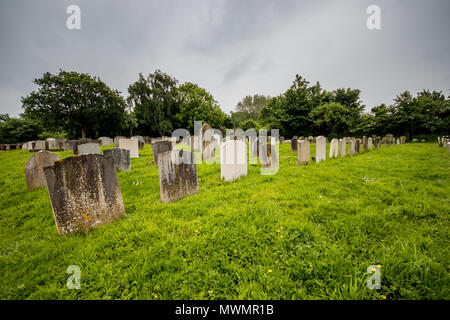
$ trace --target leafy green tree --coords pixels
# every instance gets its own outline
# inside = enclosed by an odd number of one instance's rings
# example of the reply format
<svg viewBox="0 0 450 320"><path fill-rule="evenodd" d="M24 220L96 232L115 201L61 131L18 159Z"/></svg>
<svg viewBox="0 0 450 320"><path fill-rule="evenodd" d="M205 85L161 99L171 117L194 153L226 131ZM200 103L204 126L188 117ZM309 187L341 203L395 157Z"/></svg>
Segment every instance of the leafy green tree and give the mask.
<svg viewBox="0 0 450 320"><path fill-rule="evenodd" d="M340 104L335 102L331 102L320 106L313 109L310 114L310 117L313 123L314 134L319 135L319 134L328 136L329 137L339 137L344 136L349 134L350 130L350 110L344 106Z"/></svg>
<svg viewBox="0 0 450 320"><path fill-rule="evenodd" d="M219 128L224 126L227 116L220 108L218 104L210 93L196 84L187 82L178 87L179 103L180 103L179 110L175 117L178 125L182 128L184 128L193 133L194 129L194 121L200 121L208 123L214 128Z"/></svg>
<svg viewBox="0 0 450 320"><path fill-rule="evenodd" d="M252 119L250 119L242 122L240 127L244 132L250 129L254 129L258 132L261 127L261 125L256 121Z"/></svg>
<svg viewBox="0 0 450 320"><path fill-rule="evenodd" d="M141 74L139 74L139 79L128 87L129 96L127 100L129 104L133 106L136 117L139 124L138 128L142 133L149 134L157 134L161 135L169 134L178 127L176 120L176 115L179 111L179 105L177 83L176 79L157 69L154 73L150 73L146 78Z"/></svg>
<svg viewBox="0 0 450 320"><path fill-rule="evenodd" d="M65 131L69 136L76 137L80 135L84 138L88 135L108 135L113 136L121 131L123 127L123 117L126 105L119 92L110 88L98 78L85 73L69 72L60 70L59 74L44 73L42 77L33 81L39 88L26 97L22 98L24 117L33 121L39 122L45 130L55 132Z"/></svg>
<svg viewBox="0 0 450 320"><path fill-rule="evenodd" d="M130 137L133 136L133 130L138 127L138 121L136 116L134 112L130 110L127 110L124 115L124 119L125 127L127 131L127 133Z"/></svg>
<svg viewBox="0 0 450 320"><path fill-rule="evenodd" d="M0 144L11 144L24 142L38 139L39 134L42 130L41 124L28 119L14 118L10 118L8 114L0 114Z"/></svg>

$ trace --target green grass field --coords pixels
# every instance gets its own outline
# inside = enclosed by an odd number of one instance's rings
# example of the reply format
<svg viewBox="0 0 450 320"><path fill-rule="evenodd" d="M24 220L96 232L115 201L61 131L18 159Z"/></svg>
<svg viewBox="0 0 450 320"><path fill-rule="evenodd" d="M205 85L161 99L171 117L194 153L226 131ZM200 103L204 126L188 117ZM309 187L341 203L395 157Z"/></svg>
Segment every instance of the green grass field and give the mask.
<svg viewBox="0 0 450 320"><path fill-rule="evenodd" d="M25 162L32 154L23 150L0 152L0 299L389 299L450 299L450 280L449 273L450 153L436 144L426 143L396 145L341 159L333 159L300 167L296 166L297 154L290 151L290 143L280 145L281 160L278 175L260 176L258 165L249 165L248 176L232 183L220 181L220 165L198 165L199 192L174 203L164 204L159 201L158 169L154 164L150 145L146 145L139 159L132 159L132 171L118 174L127 215L122 219L84 234L58 236L47 190L27 191L24 173ZM66 286L68 265L78 265L81 270L81 290L69 290ZM381 290L369 290L366 285L369 265L381 265ZM71 152L59 152L60 157L71 156ZM311 156L316 155L312 144Z"/></svg>

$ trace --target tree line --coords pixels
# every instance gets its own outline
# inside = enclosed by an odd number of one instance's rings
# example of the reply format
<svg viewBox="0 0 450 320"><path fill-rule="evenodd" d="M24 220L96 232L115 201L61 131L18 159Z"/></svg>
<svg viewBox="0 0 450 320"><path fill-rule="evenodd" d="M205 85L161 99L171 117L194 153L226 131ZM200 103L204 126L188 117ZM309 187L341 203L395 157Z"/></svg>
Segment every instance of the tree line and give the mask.
<svg viewBox="0 0 450 320"><path fill-rule="evenodd" d="M23 112L17 119L0 113L0 143L13 143L41 139L49 137L75 139L79 138L124 135L129 136L136 135L155 136L170 135L174 129L185 128L193 133L193 121L203 121L223 131L227 128L258 129L279 129L281 135L289 138L295 136L323 135L328 137L357 136L376 134L382 136L389 133L399 136L404 135L411 139L448 134L450 126L450 99L440 92L424 90L414 96L407 91L396 96L392 105L382 105L373 107L370 112L364 112L365 108L360 99L360 90L350 88L331 91L324 90L318 81L314 86L298 74L292 84L282 95L274 97L259 95L247 96L237 103L235 110L229 116L223 112L218 103L208 91L191 82L180 83L177 79L159 70L146 76L139 74L137 80L128 87L128 96L124 98L121 93L108 87L100 78L85 73L71 72L60 70L58 74L44 73L42 77L34 80L37 89L21 99Z"/></svg>
<svg viewBox="0 0 450 320"><path fill-rule="evenodd" d="M252 127L269 129L274 128L280 129L280 135L288 137L297 136L313 136L322 135L332 138L340 138L347 136L380 135L393 134L397 136L405 135L408 139L417 138L433 138L439 135L449 135L450 123L450 96L446 96L441 92L425 90L418 92L415 97L408 91L404 91L395 97L391 105L382 104L374 107L369 112L365 112L365 108L360 99L360 89L340 88L333 91L324 90L318 82L312 85L300 75L296 75L295 79L289 89L281 95L274 97L255 95L246 97L236 105L236 111L231 114L234 125L245 129Z"/></svg>

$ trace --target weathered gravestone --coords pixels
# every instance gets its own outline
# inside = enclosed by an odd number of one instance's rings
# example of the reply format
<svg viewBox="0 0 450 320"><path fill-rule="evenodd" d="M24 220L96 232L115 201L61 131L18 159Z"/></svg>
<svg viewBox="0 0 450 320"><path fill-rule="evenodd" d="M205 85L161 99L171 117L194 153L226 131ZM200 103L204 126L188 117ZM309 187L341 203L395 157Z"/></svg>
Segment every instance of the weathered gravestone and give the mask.
<svg viewBox="0 0 450 320"><path fill-rule="evenodd" d="M244 141L236 140L231 140L223 143L220 148L221 172L221 179L228 181L232 181L242 176L247 176L247 146Z"/></svg>
<svg viewBox="0 0 450 320"><path fill-rule="evenodd" d="M310 141L306 139L307 140L298 140L298 161L297 165L303 165L309 163L310 159Z"/></svg>
<svg viewBox="0 0 450 320"><path fill-rule="evenodd" d="M139 139L135 137L131 138L134 139L138 141L138 148L139 150L143 150L145 146L145 142L142 140L144 139L140 140Z"/></svg>
<svg viewBox="0 0 450 320"><path fill-rule="evenodd" d="M346 139L344 136L344 138L339 140L339 146L338 150L339 156L340 157L344 158L346 155Z"/></svg>
<svg viewBox="0 0 450 320"><path fill-rule="evenodd" d="M124 149L130 150L130 157L133 158L137 158L139 157L139 153L138 140L136 139L120 139L119 142L119 148Z"/></svg>
<svg viewBox="0 0 450 320"><path fill-rule="evenodd" d="M251 156L255 158L257 158L259 154L258 149L258 137L256 136L249 136L249 144L251 152Z"/></svg>
<svg viewBox="0 0 450 320"><path fill-rule="evenodd" d="M100 140L102 145L105 146L113 145L114 143L113 139L112 139L108 137L101 137L97 140Z"/></svg>
<svg viewBox="0 0 450 320"><path fill-rule="evenodd" d="M46 141L46 150L56 149L56 139L52 138L47 138Z"/></svg>
<svg viewBox="0 0 450 320"><path fill-rule="evenodd" d="M267 142L267 140L266 136L260 136L258 137L259 141L259 154L261 167L268 169L276 169L276 171L279 167L279 165L278 158L276 152L276 146L273 144Z"/></svg>
<svg viewBox="0 0 450 320"><path fill-rule="evenodd" d="M372 139L370 136L367 140L367 149L371 151L373 147L372 140Z"/></svg>
<svg viewBox="0 0 450 320"><path fill-rule="evenodd" d="M172 149L174 146L173 142L172 141L168 139L163 139L165 140L154 140L152 144L152 150L154 158L155 164L158 165L158 160L159 154L172 150Z"/></svg>
<svg viewBox="0 0 450 320"><path fill-rule="evenodd" d="M82 144L78 145L78 154L101 154L99 144L95 143L88 143L86 144Z"/></svg>
<svg viewBox="0 0 450 320"><path fill-rule="evenodd" d="M356 152L356 146L355 148L356 143L355 140L351 139L349 142L349 156L353 156Z"/></svg>
<svg viewBox="0 0 450 320"><path fill-rule="evenodd" d="M114 141L114 144L116 148L119 147L119 143L120 139L127 139L127 137L121 136L116 136L113 141Z"/></svg>
<svg viewBox="0 0 450 320"><path fill-rule="evenodd" d="M113 148L113 149L104 150L103 153L104 156L110 156L113 158L115 167L118 171L127 171L131 170L131 163L130 150L117 148Z"/></svg>
<svg viewBox="0 0 450 320"><path fill-rule="evenodd" d="M367 136L363 136L362 141L363 147L363 151L367 151L368 149L368 141Z"/></svg>
<svg viewBox="0 0 450 320"><path fill-rule="evenodd" d="M56 161L61 160L58 156L51 152L47 151L39 151L34 154L27 162L25 168L25 174L28 190L32 190L38 188L47 187L47 184L44 172L44 167L53 166Z"/></svg>
<svg viewBox="0 0 450 320"><path fill-rule="evenodd" d="M335 138L331 140L330 145L329 158L337 158L338 156L339 147L339 143L338 139Z"/></svg>
<svg viewBox="0 0 450 320"><path fill-rule="evenodd" d="M46 148L46 142L42 140L37 140L35 143L33 150L45 150Z"/></svg>
<svg viewBox="0 0 450 320"><path fill-rule="evenodd" d="M160 189L160 200L165 203L175 201L180 199L187 195L195 194L198 190L198 183L196 166L195 161L195 155L194 153L182 150L173 150L158 154L158 165Z"/></svg>
<svg viewBox="0 0 450 320"><path fill-rule="evenodd" d="M316 161L317 163L321 161L326 160L326 138L322 136L320 136L316 138Z"/></svg>
<svg viewBox="0 0 450 320"><path fill-rule="evenodd" d="M297 151L297 136L293 136L291 139L291 151L293 152Z"/></svg>
<svg viewBox="0 0 450 320"><path fill-rule="evenodd" d="M358 153L362 152L360 150L360 148L361 143L360 139L356 139L355 146L355 151Z"/></svg>
<svg viewBox="0 0 450 320"><path fill-rule="evenodd" d="M71 157L55 162L54 166L44 168L50 198L57 229L60 234L69 234L75 231L80 230L86 231L91 228L106 224L119 218L124 215L124 206L115 168L113 158L95 154L84 155Z"/></svg>
<svg viewBox="0 0 450 320"><path fill-rule="evenodd" d="M205 160L210 160L214 158L213 137L213 131L211 126L207 123L206 123L202 125L202 159Z"/></svg>

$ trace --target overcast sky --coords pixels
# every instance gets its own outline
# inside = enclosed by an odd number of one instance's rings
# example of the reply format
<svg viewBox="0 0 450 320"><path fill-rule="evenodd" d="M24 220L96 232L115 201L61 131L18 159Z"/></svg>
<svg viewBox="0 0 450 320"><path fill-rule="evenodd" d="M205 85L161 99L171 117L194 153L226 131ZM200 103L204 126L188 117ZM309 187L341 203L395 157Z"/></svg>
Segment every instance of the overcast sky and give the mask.
<svg viewBox="0 0 450 320"><path fill-rule="evenodd" d="M395 95L406 89L414 93L424 88L441 90L448 96L450 87L450 0L337 1L333 0L178 0L112 0L44 1L0 0L0 112L16 116L22 112L20 98L35 90L33 80L48 71L54 73L60 69L86 72L99 77L112 88L117 89L126 97L128 85L137 80L139 71L146 75L158 68L182 82L193 82L208 90L228 114L245 95L261 94L275 96L285 92L298 73L312 83L319 81L327 91L342 87L358 88L362 91L361 98L367 110L382 103L390 104ZM70 30L66 28L67 8L71 3L81 7L81 30ZM367 7L373 3L381 8L381 30L367 30Z"/></svg>

